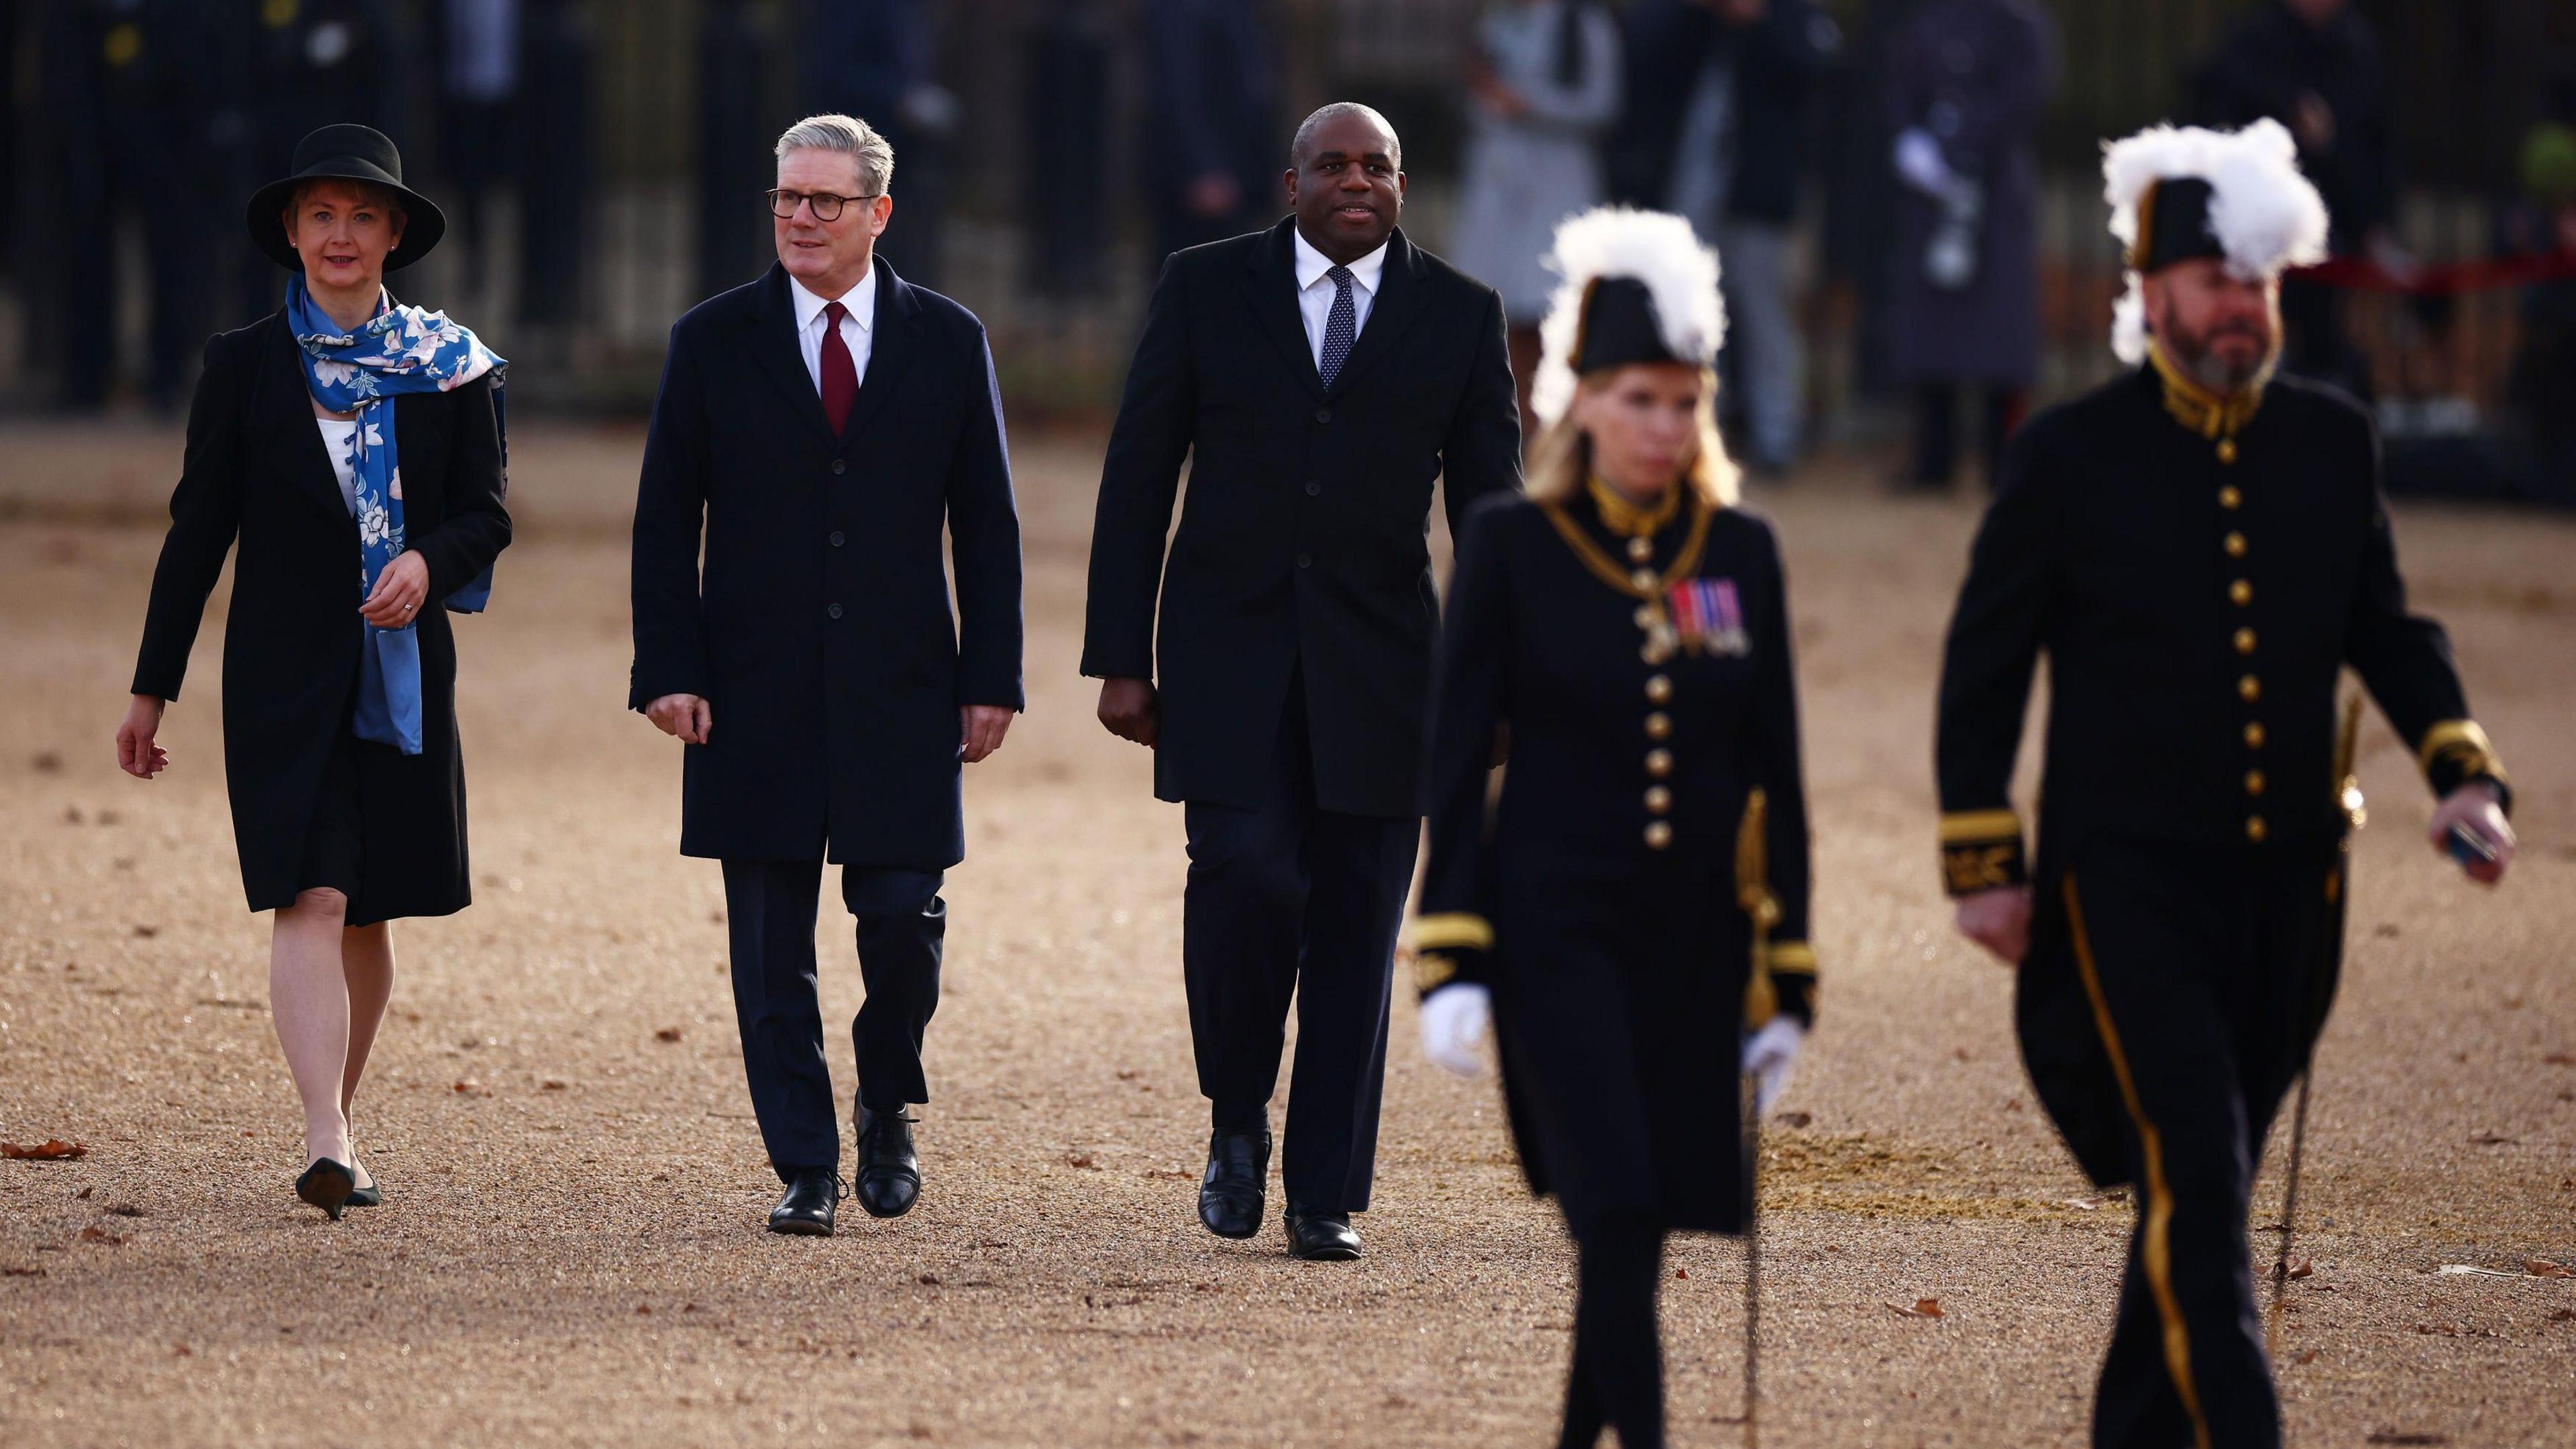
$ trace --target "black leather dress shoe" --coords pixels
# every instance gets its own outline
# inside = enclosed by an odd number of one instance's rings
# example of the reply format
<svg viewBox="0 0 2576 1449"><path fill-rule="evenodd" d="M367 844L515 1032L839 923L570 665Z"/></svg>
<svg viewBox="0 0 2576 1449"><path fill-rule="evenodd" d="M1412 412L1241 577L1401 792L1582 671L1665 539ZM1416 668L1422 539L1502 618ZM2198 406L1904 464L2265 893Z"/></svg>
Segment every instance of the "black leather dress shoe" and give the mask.
<svg viewBox="0 0 2576 1449"><path fill-rule="evenodd" d="M1291 1258L1309 1261L1352 1261L1362 1256L1361 1242L1346 1213L1308 1212L1291 1203L1282 1216Z"/></svg>
<svg viewBox="0 0 2576 1449"><path fill-rule="evenodd" d="M841 1195L839 1180L832 1169L813 1168L796 1171L768 1218L768 1230L775 1233L794 1235L829 1236L833 1234L836 1207Z"/></svg>
<svg viewBox="0 0 2576 1449"><path fill-rule="evenodd" d="M1273 1139L1266 1128L1256 1131L1217 1129L1212 1133L1208 1159L1198 1199L1198 1212L1203 1225L1218 1236L1242 1240L1256 1235L1265 1214L1265 1186Z"/></svg>
<svg viewBox="0 0 2576 1449"><path fill-rule="evenodd" d="M854 1192L865 1210L873 1217L890 1218L904 1215L915 1205L922 1181L911 1129L915 1121L906 1108L884 1113L861 1106L858 1133L858 1166Z"/></svg>

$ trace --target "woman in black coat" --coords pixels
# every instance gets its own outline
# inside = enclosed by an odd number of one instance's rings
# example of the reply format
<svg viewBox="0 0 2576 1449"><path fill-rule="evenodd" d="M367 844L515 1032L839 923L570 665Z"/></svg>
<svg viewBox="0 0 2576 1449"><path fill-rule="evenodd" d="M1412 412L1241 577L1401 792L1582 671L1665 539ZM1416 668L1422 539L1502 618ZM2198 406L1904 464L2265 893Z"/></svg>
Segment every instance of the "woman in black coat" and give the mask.
<svg viewBox="0 0 2576 1449"><path fill-rule="evenodd" d="M437 208L401 184L400 158L386 137L359 125L316 130L297 147L294 175L260 190L247 208L253 240L291 272L282 312L210 341L188 424L185 460L154 579L129 711L117 734L121 768L148 781L169 765L154 739L167 704L177 698L209 593L237 539L235 585L226 625L222 702L228 790L249 908L275 912L270 989L276 1028L304 1108L308 1166L295 1191L332 1216L382 1199L353 1152L348 1112L391 991L391 918L451 914L469 903L464 789L454 711L455 652L447 611L479 609L492 563L509 540L497 398L501 361L445 316L392 302L381 277L420 258L444 231Z"/></svg>
<svg viewBox="0 0 2576 1449"><path fill-rule="evenodd" d="M1629 1449L1664 1443L1655 1299L1663 1240L1670 1231L1741 1233L1748 1218L1738 1070L1758 1078L1763 1102L1777 1093L1814 1009L1814 956L1806 944L1808 853L1783 570L1770 526L1734 506L1735 474L1713 429L1713 362L1722 321L1714 259L1677 216L1599 210L1570 220L1557 232L1556 265L1569 278L1542 330L1549 351L1533 386L1534 409L1548 425L1534 452L1528 496L1480 504L1461 545L1439 655L1427 777L1430 855L1414 942L1426 1053L1469 1075L1489 1017L1497 1032L1513 1131L1533 1190L1556 1196L1579 1250L1579 1301L1562 1445L1591 1446L1609 1425ZM1489 809L1488 770L1507 751L1501 792Z"/></svg>

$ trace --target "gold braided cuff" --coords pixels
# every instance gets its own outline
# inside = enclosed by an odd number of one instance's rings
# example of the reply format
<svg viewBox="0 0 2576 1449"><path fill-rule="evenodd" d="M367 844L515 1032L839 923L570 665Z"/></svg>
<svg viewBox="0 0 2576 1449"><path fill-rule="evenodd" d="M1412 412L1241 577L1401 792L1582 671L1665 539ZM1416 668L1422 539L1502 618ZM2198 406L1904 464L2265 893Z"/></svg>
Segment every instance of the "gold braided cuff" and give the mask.
<svg viewBox="0 0 2576 1449"><path fill-rule="evenodd" d="M1940 821L1940 843L1946 892L1953 897L1995 888L2024 884L2028 878L2018 814L2008 808L1949 812Z"/></svg>
<svg viewBox="0 0 2576 1449"><path fill-rule="evenodd" d="M1776 940L1769 943L1767 953L1767 965L1774 974L1800 974L1811 976L1818 974L1817 954L1808 942L1795 940Z"/></svg>
<svg viewBox="0 0 2576 1449"><path fill-rule="evenodd" d="M1409 944L1417 952L1465 949L1488 951L1493 949L1495 937L1491 924L1482 916L1465 912L1451 912L1421 916L1412 924Z"/></svg>
<svg viewBox="0 0 2576 1449"><path fill-rule="evenodd" d="M2425 731L2418 748L2421 769L2437 793L2445 794L2467 780L2485 778L2505 786L2509 779L2484 730L2472 720L2461 719L2438 722Z"/></svg>

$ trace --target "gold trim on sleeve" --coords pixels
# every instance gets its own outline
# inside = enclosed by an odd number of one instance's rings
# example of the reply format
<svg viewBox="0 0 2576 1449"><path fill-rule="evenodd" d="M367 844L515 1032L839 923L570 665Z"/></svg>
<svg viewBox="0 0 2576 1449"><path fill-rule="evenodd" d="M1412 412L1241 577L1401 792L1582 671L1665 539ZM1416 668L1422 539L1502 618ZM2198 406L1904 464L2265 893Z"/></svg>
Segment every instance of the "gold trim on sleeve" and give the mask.
<svg viewBox="0 0 2576 1449"><path fill-rule="evenodd" d="M1773 974L1802 974L1812 976L1818 974L1817 956L1811 944L1804 941L1781 940L1770 943L1768 964Z"/></svg>
<svg viewBox="0 0 2576 1449"><path fill-rule="evenodd" d="M2487 735L2474 720L2460 719L2440 721L2427 729L2419 746L2419 760L2422 770L2429 775L2436 765L2447 759L2456 760L2464 777L2485 776L2504 781L2506 775Z"/></svg>
<svg viewBox="0 0 2576 1449"><path fill-rule="evenodd" d="M1492 951L1496 939L1492 926L1484 917L1470 913L1454 912L1422 916L1413 923L1411 946L1417 953L1464 949Z"/></svg>
<svg viewBox="0 0 2576 1449"><path fill-rule="evenodd" d="M2009 808L1952 812L1944 815L1940 823L1940 838L1943 844L1983 843L2006 839L2018 842L2022 829L2017 813Z"/></svg>

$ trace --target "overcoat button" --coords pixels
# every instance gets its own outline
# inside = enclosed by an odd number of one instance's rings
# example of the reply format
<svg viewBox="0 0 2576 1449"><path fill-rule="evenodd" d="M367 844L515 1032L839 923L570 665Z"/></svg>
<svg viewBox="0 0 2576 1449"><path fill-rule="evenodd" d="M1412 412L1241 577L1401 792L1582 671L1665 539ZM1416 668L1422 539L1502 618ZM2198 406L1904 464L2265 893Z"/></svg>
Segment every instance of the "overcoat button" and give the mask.
<svg viewBox="0 0 2576 1449"><path fill-rule="evenodd" d="M843 617L843 607L836 602L828 606L827 613L830 618L836 620Z"/></svg>
<svg viewBox="0 0 2576 1449"><path fill-rule="evenodd" d="M830 471L835 475L841 475L847 472L847 460L836 458L831 462Z"/></svg>
<svg viewBox="0 0 2576 1449"><path fill-rule="evenodd" d="M830 533L829 538L830 545L836 548L844 546L846 537L842 531L836 530Z"/></svg>

